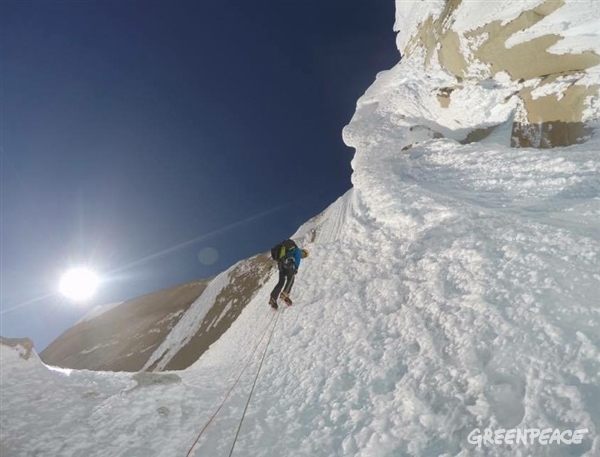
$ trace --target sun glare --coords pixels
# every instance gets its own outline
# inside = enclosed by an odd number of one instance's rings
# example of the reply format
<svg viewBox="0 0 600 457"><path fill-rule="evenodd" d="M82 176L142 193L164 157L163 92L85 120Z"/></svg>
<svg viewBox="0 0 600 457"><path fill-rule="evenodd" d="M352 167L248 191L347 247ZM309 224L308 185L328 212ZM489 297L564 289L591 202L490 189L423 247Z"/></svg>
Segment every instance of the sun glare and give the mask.
<svg viewBox="0 0 600 457"><path fill-rule="evenodd" d="M68 298L75 301L83 301L92 296L96 290L99 283L99 278L91 271L86 268L75 268L66 272L62 277L60 281L59 289L62 294Z"/></svg>

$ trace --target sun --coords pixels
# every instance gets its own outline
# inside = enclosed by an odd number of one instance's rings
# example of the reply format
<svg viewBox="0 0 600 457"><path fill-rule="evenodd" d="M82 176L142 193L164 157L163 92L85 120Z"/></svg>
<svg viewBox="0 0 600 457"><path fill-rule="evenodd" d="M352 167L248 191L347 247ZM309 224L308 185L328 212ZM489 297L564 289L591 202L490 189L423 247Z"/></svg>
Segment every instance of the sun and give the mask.
<svg viewBox="0 0 600 457"><path fill-rule="evenodd" d="M69 299L76 301L82 301L91 297L95 292L99 283L99 277L87 268L80 267L69 270L63 275L60 281L59 288L60 292Z"/></svg>

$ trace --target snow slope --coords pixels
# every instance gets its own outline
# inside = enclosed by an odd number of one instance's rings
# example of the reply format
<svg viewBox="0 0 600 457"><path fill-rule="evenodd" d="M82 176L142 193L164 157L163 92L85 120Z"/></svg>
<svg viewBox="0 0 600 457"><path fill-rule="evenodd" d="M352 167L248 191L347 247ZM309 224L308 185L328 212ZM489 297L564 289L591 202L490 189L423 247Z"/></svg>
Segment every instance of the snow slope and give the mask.
<svg viewBox="0 0 600 457"><path fill-rule="evenodd" d="M228 456L268 338L273 335L232 455L271 456L600 456L600 183L600 140L594 136L585 144L549 149L509 148L512 105L499 103L515 87L502 77L454 90L448 110L440 108L435 91L451 76L433 62L428 72L422 72L424 56L417 54L381 75L358 102L356 114L343 132L346 143L356 148L352 189L294 235L312 254L303 263L293 291L294 306L275 313L265 304L276 279L274 275L222 337L192 367L180 372L144 375L51 370L35 359L21 360L16 350L2 346L2 449L10 455L119 456L185 456L232 386L234 390L189 455ZM502 444L479 449L466 438L473 429L533 428L588 429L581 444ZM496 126L491 134L477 143L461 144L471 131ZM172 339L174 348L185 338L184 320ZM204 306L189 309L186 322L199 318Z"/></svg>
<svg viewBox="0 0 600 457"><path fill-rule="evenodd" d="M394 154L383 141L374 142L369 152L388 157L373 169L361 169L362 152L355 160L355 187L317 221L299 231L300 237L321 226L296 284L294 307L282 311L234 455L378 456L387 455L473 455L465 437L474 427L537 427L586 428L590 431L581 445L487 449L487 455L597 455L600 408L597 292L600 281L598 226L598 163L593 153L581 146L544 152L477 145L463 146L449 140L428 142L406 154ZM199 431L219 405L274 313L265 305L274 277L221 339L192 368L176 374L182 379L135 388L131 375L73 371L68 374L49 370L34 361L23 362L2 348L2 406L2 441L14 455L67 455L162 456L185 455ZM227 455L264 345L264 339L250 366L219 415L200 440L193 455ZM362 109L371 109L367 93L345 137L360 135ZM381 120L370 125L385 138L385 122Z"/></svg>

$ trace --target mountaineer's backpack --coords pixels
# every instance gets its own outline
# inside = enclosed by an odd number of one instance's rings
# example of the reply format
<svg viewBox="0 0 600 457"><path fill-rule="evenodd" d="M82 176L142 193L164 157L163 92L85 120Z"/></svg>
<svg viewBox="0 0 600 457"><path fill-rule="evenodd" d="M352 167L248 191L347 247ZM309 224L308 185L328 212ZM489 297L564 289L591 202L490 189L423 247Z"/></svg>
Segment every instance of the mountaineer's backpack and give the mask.
<svg viewBox="0 0 600 457"><path fill-rule="evenodd" d="M297 247L296 243L292 239L287 239L274 246L271 250L271 256L273 259L278 261L284 258L286 254Z"/></svg>

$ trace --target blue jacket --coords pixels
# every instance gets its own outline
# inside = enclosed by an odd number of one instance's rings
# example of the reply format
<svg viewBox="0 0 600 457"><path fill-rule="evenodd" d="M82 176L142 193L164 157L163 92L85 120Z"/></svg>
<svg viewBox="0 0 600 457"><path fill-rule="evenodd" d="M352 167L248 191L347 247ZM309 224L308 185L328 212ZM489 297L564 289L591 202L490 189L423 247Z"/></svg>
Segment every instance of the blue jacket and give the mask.
<svg viewBox="0 0 600 457"><path fill-rule="evenodd" d="M294 249L286 253L284 260L290 258L294 258L295 266L296 270L297 269L299 268L302 257L302 250L299 248L294 248Z"/></svg>

